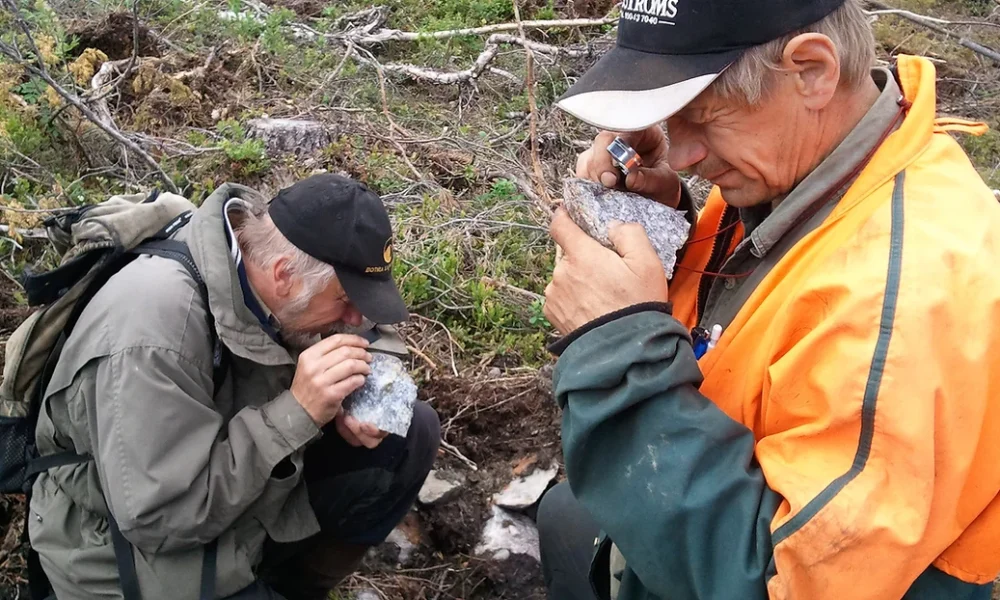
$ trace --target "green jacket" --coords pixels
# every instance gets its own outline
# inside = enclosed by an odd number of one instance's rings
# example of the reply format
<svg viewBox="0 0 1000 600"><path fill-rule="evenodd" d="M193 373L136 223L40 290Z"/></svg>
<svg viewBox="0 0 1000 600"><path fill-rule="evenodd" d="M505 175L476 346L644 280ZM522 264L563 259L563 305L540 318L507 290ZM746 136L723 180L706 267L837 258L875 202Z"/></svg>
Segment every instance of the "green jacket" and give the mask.
<svg viewBox="0 0 1000 600"><path fill-rule="evenodd" d="M877 80L884 94L852 135L772 212L739 211L747 234L722 264L721 273L752 273L703 287L689 273L671 280L671 303L633 306L581 327L552 347L558 357L553 392L562 411L562 441L570 490L604 530L595 547L590 580L604 597L618 600L763 600L769 597L988 600L997 558L995 241L999 209L957 144L934 122L933 73L924 59L907 59L900 77L912 106L898 132L882 145L878 135L895 127L901 89L883 73ZM692 346L692 326L720 323L727 333L700 363ZM822 230L818 228L843 195L825 194L873 172L886 185L858 186ZM724 228L719 196L712 198L699 220L704 241ZM879 212L860 225L846 217L866 192ZM834 253L793 264L797 243L815 248L825 239ZM795 496L778 494L818 476L821 485ZM794 503L794 516L775 529L779 509ZM839 447L809 431L838 430ZM805 273L820 273L823 283L796 287ZM715 273L689 249L687 266ZM939 503L938 487L968 504ZM863 550L882 547L895 552L884 560ZM829 405L849 416L823 422ZM885 500L893 490L907 492L898 505ZM854 168L880 147L860 177Z"/></svg>
<svg viewBox="0 0 1000 600"><path fill-rule="evenodd" d="M135 546L135 562L144 600L198 598L203 545L218 537L217 594L226 597L253 582L266 535L280 542L298 541L319 531L301 476L304 447L322 433L289 391L297 358L269 337L246 305L225 234L222 205L230 196L253 194L248 188L225 184L206 200L177 238L185 240L208 287L210 307L204 305L193 281L181 265L160 257L139 257L108 282L87 307L65 347L50 384L36 433L41 454L70 450L95 456L91 463L59 467L41 475L33 488L28 533L60 600L122 597L106 516L110 507L125 537ZM229 376L213 399L212 360L206 310L216 317L218 334L232 355ZM283 460L295 468L274 470Z"/></svg>

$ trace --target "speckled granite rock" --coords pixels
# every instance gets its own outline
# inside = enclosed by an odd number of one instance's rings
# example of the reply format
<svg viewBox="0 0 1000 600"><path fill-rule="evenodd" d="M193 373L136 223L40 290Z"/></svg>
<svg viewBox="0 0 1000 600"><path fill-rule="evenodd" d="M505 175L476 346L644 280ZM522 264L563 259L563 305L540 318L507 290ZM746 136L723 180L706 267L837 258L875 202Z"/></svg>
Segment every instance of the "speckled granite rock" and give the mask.
<svg viewBox="0 0 1000 600"><path fill-rule="evenodd" d="M668 278L673 276L677 252L688 239L690 225L682 212L633 193L607 188L598 183L578 178L569 178L564 181L564 193L563 204L573 220L589 235L608 248L613 247L608 237L608 224L613 221L642 224L659 257Z"/></svg>
<svg viewBox="0 0 1000 600"><path fill-rule="evenodd" d="M407 372L404 363L396 357L375 352L371 364L371 374L366 377L365 384L346 398L344 402L345 413L354 417L362 422L373 424L383 431L405 437L412 419L414 406L417 396L416 384Z"/></svg>

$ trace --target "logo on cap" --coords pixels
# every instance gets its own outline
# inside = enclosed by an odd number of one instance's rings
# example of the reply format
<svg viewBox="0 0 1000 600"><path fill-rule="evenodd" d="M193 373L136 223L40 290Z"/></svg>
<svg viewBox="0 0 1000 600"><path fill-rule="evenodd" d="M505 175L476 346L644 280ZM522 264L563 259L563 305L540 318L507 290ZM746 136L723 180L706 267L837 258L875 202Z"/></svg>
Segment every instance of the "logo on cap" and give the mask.
<svg viewBox="0 0 1000 600"><path fill-rule="evenodd" d="M386 243L384 247L383 254L384 261L388 264L392 262L392 257L393 253L392 246L392 239L390 238Z"/></svg>
<svg viewBox="0 0 1000 600"><path fill-rule="evenodd" d="M656 25L660 24L675 25L673 19L677 16L679 0L622 0L622 19L639 23Z"/></svg>

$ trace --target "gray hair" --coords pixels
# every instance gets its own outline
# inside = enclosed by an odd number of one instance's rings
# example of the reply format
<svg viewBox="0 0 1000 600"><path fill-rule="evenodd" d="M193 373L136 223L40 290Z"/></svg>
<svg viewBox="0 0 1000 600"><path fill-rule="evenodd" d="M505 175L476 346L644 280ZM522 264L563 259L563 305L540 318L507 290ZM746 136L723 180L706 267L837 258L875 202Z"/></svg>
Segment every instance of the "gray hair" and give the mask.
<svg viewBox="0 0 1000 600"><path fill-rule="evenodd" d="M261 207L255 207L244 212L245 217L243 221L235 230L236 236L245 260L249 260L261 268L270 268L279 258L288 257L288 269L300 277L304 288L304 293L293 300L287 309L293 312L301 312L313 297L325 288L336 275L333 267L312 257L292 244L278 229L267 212Z"/></svg>
<svg viewBox="0 0 1000 600"><path fill-rule="evenodd" d="M876 42L861 0L846 0L843 5L821 20L809 26L748 50L717 79L712 84L711 90L721 98L747 105L755 105L766 97L775 74L781 70L780 64L785 47L795 36L807 33L817 33L829 37L838 49L841 69L840 85L846 89L857 89L868 75L876 60Z"/></svg>

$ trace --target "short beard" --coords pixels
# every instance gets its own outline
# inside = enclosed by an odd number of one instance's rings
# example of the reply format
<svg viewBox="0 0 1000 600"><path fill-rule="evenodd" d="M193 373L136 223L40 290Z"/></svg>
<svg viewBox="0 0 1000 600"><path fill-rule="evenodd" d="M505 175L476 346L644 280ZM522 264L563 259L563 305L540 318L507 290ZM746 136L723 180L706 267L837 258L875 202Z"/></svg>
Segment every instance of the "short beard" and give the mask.
<svg viewBox="0 0 1000 600"><path fill-rule="evenodd" d="M301 351L310 347L321 339L319 334L297 327L297 323L301 323L301 317L306 311L311 300L311 296L297 298L274 311L274 315L279 325L279 332L284 343L294 350Z"/></svg>
<svg viewBox="0 0 1000 600"><path fill-rule="evenodd" d="M359 335L373 328L374 324L367 319L363 319L361 325L353 326L341 320L330 325L323 332L308 331L296 326L302 321L301 317L307 310L312 296L300 296L274 311L274 315L280 326L280 332L283 340L290 348L301 351L310 347L325 337L337 334L346 334Z"/></svg>

